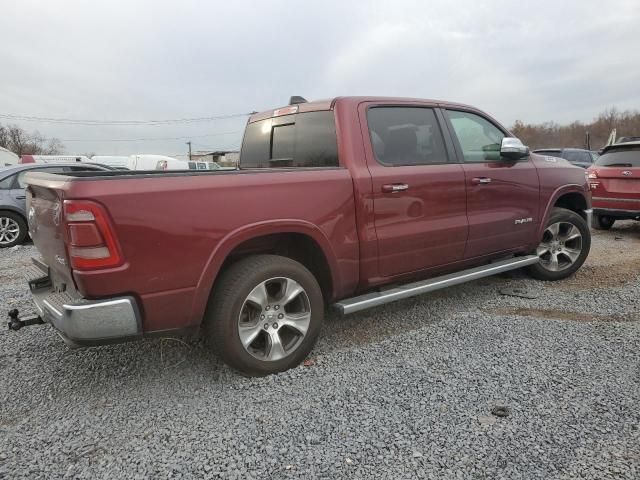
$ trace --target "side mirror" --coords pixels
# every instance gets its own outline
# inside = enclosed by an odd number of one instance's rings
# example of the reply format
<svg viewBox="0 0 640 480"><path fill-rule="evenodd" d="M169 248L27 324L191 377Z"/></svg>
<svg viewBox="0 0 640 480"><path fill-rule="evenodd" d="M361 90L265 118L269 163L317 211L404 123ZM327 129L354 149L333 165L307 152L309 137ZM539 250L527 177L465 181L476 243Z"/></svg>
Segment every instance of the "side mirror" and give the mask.
<svg viewBox="0 0 640 480"><path fill-rule="evenodd" d="M502 158L515 161L528 156L529 154L529 148L522 143L521 140L515 137L504 137L501 143L500 154Z"/></svg>

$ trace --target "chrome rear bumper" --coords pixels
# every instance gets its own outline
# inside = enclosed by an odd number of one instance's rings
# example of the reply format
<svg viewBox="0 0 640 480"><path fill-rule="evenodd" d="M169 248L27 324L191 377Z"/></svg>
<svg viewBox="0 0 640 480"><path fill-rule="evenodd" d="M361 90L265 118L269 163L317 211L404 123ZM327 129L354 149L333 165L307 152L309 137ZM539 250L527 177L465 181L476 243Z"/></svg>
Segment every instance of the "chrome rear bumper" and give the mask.
<svg viewBox="0 0 640 480"><path fill-rule="evenodd" d="M98 300L88 300L81 297L75 297L67 292L57 293L52 291L47 272L42 271L41 266L34 265L25 272L38 313L44 322L51 323L67 344L73 347L95 345L130 340L142 336L141 316L134 297L127 296Z"/></svg>

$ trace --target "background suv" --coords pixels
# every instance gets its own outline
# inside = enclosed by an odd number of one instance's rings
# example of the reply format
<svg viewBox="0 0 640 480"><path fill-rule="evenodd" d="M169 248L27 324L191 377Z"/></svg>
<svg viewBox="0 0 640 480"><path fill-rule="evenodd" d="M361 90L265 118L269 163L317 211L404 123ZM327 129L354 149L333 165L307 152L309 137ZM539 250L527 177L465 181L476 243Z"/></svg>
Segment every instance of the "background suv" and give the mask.
<svg viewBox="0 0 640 480"><path fill-rule="evenodd" d="M574 165L587 169L598 159L598 153L589 150L573 148L566 148L562 149L558 148L552 148L550 149L540 149L534 150L534 152L543 155L556 157L565 159Z"/></svg>
<svg viewBox="0 0 640 480"><path fill-rule="evenodd" d="M633 219L640 220L640 141L611 145L604 148L602 154L593 166L588 169L587 173L592 192L593 212L593 226L598 229L608 229L612 227L616 219Z"/></svg>

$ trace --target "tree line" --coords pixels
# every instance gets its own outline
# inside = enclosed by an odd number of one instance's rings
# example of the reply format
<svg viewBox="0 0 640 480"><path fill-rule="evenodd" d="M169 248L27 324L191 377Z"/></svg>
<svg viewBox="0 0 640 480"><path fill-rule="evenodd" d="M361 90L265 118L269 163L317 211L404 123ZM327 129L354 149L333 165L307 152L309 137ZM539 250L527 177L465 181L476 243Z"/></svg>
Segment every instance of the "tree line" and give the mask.
<svg viewBox="0 0 640 480"><path fill-rule="evenodd" d="M0 146L9 150L20 156L24 154L31 155L54 155L64 153L64 146L60 140L56 138L47 139L36 131L30 133L20 127L13 125L4 125L0 124Z"/></svg>
<svg viewBox="0 0 640 480"><path fill-rule="evenodd" d="M616 128L617 138L625 136L640 136L640 111L619 111L613 107L599 114L593 121L586 123L575 121L567 125L560 125L554 122L547 122L539 124L526 124L518 119L511 129L512 133L523 141L530 149L547 148L587 148L586 140L588 131L590 142L590 149L597 150L605 146L612 130Z"/></svg>
<svg viewBox="0 0 640 480"><path fill-rule="evenodd" d="M606 143L612 130L616 129L618 138L625 136L640 136L640 111L619 111L615 108L610 108L599 114L593 121L586 123L575 121L567 125L561 125L552 121L539 124L529 124L517 119L511 129L512 133L519 138L532 149L556 147L557 148L587 148L587 132L589 136L589 148L596 150L602 148ZM52 155L64 153L65 148L61 141L56 138L47 139L36 131L30 133L15 125L0 125L0 146L5 148L19 155L27 154L36 155Z"/></svg>

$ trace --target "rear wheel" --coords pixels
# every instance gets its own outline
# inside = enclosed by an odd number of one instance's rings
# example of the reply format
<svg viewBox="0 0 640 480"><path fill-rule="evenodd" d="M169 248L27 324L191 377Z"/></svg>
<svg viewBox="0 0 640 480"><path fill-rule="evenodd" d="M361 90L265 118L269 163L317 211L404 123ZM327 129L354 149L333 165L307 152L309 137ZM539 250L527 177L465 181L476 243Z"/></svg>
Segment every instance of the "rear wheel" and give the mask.
<svg viewBox="0 0 640 480"><path fill-rule="evenodd" d="M602 215L593 215L593 228L600 230L607 230L611 229L615 222L615 218L610 216Z"/></svg>
<svg viewBox="0 0 640 480"><path fill-rule="evenodd" d="M554 208L548 221L540 243L536 250L536 252L540 259L539 263L528 267L529 274L536 279L549 281L567 278L580 268L586 259L590 249L591 238L589 229L585 220L575 212L561 208Z"/></svg>
<svg viewBox="0 0 640 480"><path fill-rule="evenodd" d="M324 316L324 304L321 290L315 277L301 264L285 257L270 255L255 255L239 261L228 269L216 283L207 311L204 323L205 334L211 345L227 364L249 376L261 376L279 372L295 367L310 353L317 339Z"/></svg>
<svg viewBox="0 0 640 480"><path fill-rule="evenodd" d="M27 238L27 225L23 218L18 214L11 212L0 212L0 248L12 247L21 243Z"/></svg>

